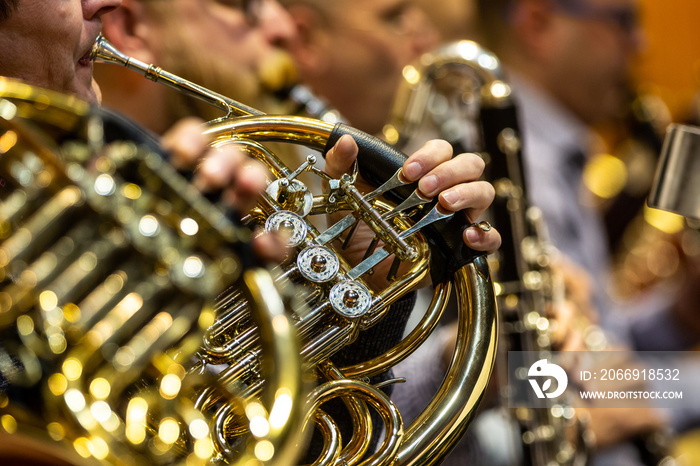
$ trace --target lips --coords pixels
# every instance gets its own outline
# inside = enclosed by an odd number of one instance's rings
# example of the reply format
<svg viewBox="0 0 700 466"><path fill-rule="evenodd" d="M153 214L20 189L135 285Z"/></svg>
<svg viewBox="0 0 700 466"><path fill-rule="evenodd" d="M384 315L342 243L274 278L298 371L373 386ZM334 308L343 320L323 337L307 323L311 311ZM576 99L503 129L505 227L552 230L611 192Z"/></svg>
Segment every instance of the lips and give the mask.
<svg viewBox="0 0 700 466"><path fill-rule="evenodd" d="M91 59L90 59L92 48L91 48L87 50L87 51L78 61L78 63L82 66L89 66L91 63Z"/></svg>
<svg viewBox="0 0 700 466"><path fill-rule="evenodd" d="M79 65L84 66L90 66L92 62L91 57L93 48L96 41L100 34L99 29L94 33L93 40L89 44L84 54L78 61Z"/></svg>

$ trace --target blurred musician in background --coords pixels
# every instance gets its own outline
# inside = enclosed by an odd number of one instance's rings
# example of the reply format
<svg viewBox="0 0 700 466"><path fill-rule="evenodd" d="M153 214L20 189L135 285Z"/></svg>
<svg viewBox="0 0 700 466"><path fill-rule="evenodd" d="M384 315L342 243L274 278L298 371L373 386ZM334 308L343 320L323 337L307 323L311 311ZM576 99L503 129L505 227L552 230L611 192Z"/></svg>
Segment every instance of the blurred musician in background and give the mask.
<svg viewBox="0 0 700 466"><path fill-rule="evenodd" d="M438 45L438 33L426 13L413 2L398 0L282 0L282 4L288 9L298 30L298 34L289 47L303 82L337 109L354 126L371 134L379 134L388 120L396 89L401 78L401 70L408 63Z"/></svg>
<svg viewBox="0 0 700 466"><path fill-rule="evenodd" d="M425 11L429 16L431 20L438 28L441 42L447 42L466 39L474 39L474 35L477 29L476 21L477 19L476 4L475 0L443 0L439 2L435 2L428 0L415 0L415 3Z"/></svg>
<svg viewBox="0 0 700 466"><path fill-rule="evenodd" d="M615 335L616 340L636 350L686 350L700 335L691 335L679 322L673 309L687 306L692 297L688 295L679 299L678 307L664 302L645 315L622 313L610 295L610 254L601 216L591 201L591 195L582 184L585 164L592 153L602 149L593 128L617 118L628 103L631 65L644 43L644 37L638 22L638 2L631 0L559 0L550 2L534 0L477 1L483 42L496 53L505 65L521 115L523 131L525 169L532 202L542 210L554 245L590 273L594 280L594 296L603 328ZM591 409L592 428L605 427L598 432L598 443L607 444L657 426L667 414L672 426L678 429L685 427L695 415L691 410L633 410L626 416L608 417L609 411ZM612 455L599 460L623 464ZM686 373L698 374L697 368L688 367Z"/></svg>
<svg viewBox="0 0 700 466"><path fill-rule="evenodd" d="M499 57L506 68L522 117L526 176L529 180L532 202L541 208L553 242L558 248L600 280L595 286L602 292L605 287L608 253L600 219L581 197L580 186L583 166L596 140L590 126L614 117L623 106L630 65L642 40L636 17L636 3L629 1L577 0L536 1L511 1L479 2L485 42ZM607 307L598 301L598 308Z"/></svg>
<svg viewBox="0 0 700 466"><path fill-rule="evenodd" d="M276 1L252 1L230 2L214 1L124 0L120 8L105 18L103 30L105 37L124 53L147 63L153 63L175 74L235 100L252 105L268 113L274 113L278 109L272 93L295 81L293 64L280 45L289 41L293 34L293 25L286 13ZM222 116L220 111L171 89L151 82L126 69L97 65L95 71L97 80L103 89L105 105L130 115L139 122L156 133L160 133L177 119L193 115L209 120Z"/></svg>
<svg viewBox="0 0 700 466"><path fill-rule="evenodd" d="M620 329L619 339L635 344L640 349L658 349L643 346L656 344L660 338L676 338L677 347L668 346L664 349L684 349L691 343L683 328L674 326L673 318L651 323L641 320L630 322L615 322L616 315L606 294L610 259L600 217L589 201L591 194L582 187L583 168L589 154L600 147L600 141L591 128L612 120L624 111L630 86L630 66L644 41L637 19L639 14L636 0L560 0L553 2L522 0L478 1L484 42L497 53L506 67L522 117L524 132L526 174L530 180L532 201L543 210L553 242L556 246L598 279L594 291L599 295L596 300L604 325L609 318L609 330Z"/></svg>

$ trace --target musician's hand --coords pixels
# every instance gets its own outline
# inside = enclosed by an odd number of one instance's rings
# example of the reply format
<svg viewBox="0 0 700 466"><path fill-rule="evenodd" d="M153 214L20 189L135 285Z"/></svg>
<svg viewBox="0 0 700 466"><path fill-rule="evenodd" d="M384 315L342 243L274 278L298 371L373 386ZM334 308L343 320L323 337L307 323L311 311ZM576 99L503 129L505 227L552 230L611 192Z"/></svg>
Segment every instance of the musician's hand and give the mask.
<svg viewBox="0 0 700 466"><path fill-rule="evenodd" d="M563 256L552 257L550 270L552 275L553 298L547 307L547 316L550 320L552 332L551 337L553 350L562 351L583 351L592 349L589 344L594 342L589 340L595 337L603 338L602 330L597 329L598 313L592 300L593 294L592 279L586 271ZM596 335L592 335L591 331L597 331ZM595 342L598 346L602 341Z"/></svg>
<svg viewBox="0 0 700 466"><path fill-rule="evenodd" d="M652 432L662 430L668 425L667 413L662 409L656 408L643 400L636 400L634 406L624 406L624 402L611 409L608 400L588 399L585 407L576 407L576 412L589 419L589 427L596 437L596 448L602 449L630 439L642 437ZM584 370L594 373L601 373L602 369L616 372L636 369L640 371L646 368L643 362L636 357L634 353L624 346L609 346L604 361L598 357L590 357L595 353L573 352L569 353L570 359L561 359L561 365L570 373L577 373ZM645 381L630 379L605 380L593 379L586 381L580 381L577 390L592 392L610 391L621 392L636 392L650 390Z"/></svg>
<svg viewBox="0 0 700 466"><path fill-rule="evenodd" d="M577 414L585 417L588 421L588 427L594 435L596 449L604 449L629 440L644 437L656 431L663 431L668 425L667 415L663 410L647 406L643 407L631 407L603 408L597 407L593 401L588 408L576 408Z"/></svg>
<svg viewBox="0 0 700 466"><path fill-rule="evenodd" d="M225 146L221 148L213 148L209 146L210 140L202 131L202 121L195 118L189 118L178 121L162 138L162 146L171 153L171 163L180 170L195 170L195 175L193 181L194 185L203 192L222 190L223 200L230 207L243 215L255 206L257 198L265 189L267 172L262 164L233 146Z"/></svg>
<svg viewBox="0 0 700 466"><path fill-rule="evenodd" d="M255 206L258 197L266 188L267 171L263 164L232 146L217 148L209 147L210 140L202 131L202 119L188 118L179 121L162 138L162 147L171 153L171 162L178 170L191 170L195 172L193 184L204 193L221 191L224 203L236 212L245 215ZM253 248L261 259L280 263L285 257L285 247L279 238L266 234L257 236L253 242Z"/></svg>
<svg viewBox="0 0 700 466"><path fill-rule="evenodd" d="M431 140L407 159L403 167L403 175L409 181L419 180L418 187L422 194L427 197L438 196L440 205L450 212L464 210L470 219L475 220L487 209L493 200L495 192L491 184L478 180L484 169L484 161L475 154L461 154L452 159L452 148L445 140ZM330 176L337 178L349 172L358 154L358 148L353 138L347 135L340 138L336 145L327 153L325 170ZM467 245L476 250L493 252L500 246L501 236L494 228L487 232L475 227L465 229L464 240ZM353 242L348 249L349 259L353 265L363 257L366 249L374 234L367 229L362 231L358 228L353 237ZM379 266L371 280L374 286L386 276ZM370 192L372 188L358 179L357 188L363 192ZM388 269L390 262L384 265Z"/></svg>

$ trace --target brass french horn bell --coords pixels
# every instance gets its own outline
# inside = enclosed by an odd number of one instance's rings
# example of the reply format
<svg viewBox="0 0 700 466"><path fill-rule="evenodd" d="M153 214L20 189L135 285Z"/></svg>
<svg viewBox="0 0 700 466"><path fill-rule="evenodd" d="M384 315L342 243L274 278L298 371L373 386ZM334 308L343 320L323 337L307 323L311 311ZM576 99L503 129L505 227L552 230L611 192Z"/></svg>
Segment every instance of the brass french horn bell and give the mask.
<svg viewBox="0 0 700 466"><path fill-rule="evenodd" d="M78 99L0 78L0 137L2 141L0 207L1 216L0 253L0 373L9 385L0 389L0 417L2 424L1 461L85 464L160 464L186 461L203 464L213 458L229 463L259 460L272 448L285 458L300 440L304 393L297 337L285 311L285 305L267 269L244 268L235 248L244 234L157 154L129 141L105 142L102 138L103 121L99 111ZM262 369L269 384L256 400L244 395L238 381L227 381L207 373L192 372L208 321L214 319L214 300L226 288L234 285L250 304L248 318L256 322L256 335L265 343L258 358L275 360ZM213 428L216 416L194 406L193 399L205 388L219 397L218 409L258 410L258 421L272 423L264 435L245 435L245 446L235 453L218 448ZM271 422L269 417L285 405L285 422Z"/></svg>

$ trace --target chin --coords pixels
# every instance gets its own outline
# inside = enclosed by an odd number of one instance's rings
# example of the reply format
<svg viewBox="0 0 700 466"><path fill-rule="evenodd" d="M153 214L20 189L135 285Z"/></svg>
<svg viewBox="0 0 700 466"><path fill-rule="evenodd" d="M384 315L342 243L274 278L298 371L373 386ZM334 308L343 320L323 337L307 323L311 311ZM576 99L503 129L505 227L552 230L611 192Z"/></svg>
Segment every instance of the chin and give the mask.
<svg viewBox="0 0 700 466"><path fill-rule="evenodd" d="M93 78L91 81L91 91L94 97L94 100L89 101L95 104L100 105L102 101L102 96L101 89L95 79Z"/></svg>
<svg viewBox="0 0 700 466"><path fill-rule="evenodd" d="M101 101L101 94L98 86L96 84L93 86L83 87L76 92L76 96L81 99L91 104L99 105Z"/></svg>

